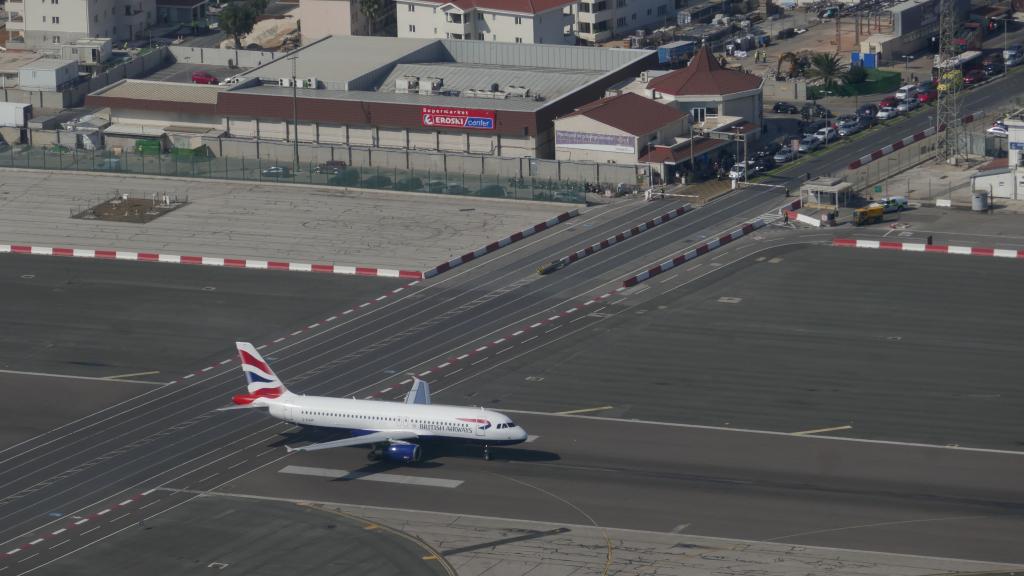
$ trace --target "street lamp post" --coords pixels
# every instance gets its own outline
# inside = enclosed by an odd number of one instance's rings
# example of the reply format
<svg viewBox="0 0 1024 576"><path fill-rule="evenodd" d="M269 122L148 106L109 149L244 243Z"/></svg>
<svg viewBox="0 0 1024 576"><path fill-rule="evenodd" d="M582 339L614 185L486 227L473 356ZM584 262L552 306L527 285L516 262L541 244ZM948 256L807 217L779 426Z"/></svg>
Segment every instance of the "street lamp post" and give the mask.
<svg viewBox="0 0 1024 576"><path fill-rule="evenodd" d="M297 56L292 56L288 58L291 62L292 79L291 80L292 87L293 121L293 172L299 172L299 158L298 135L297 110L297 81L296 66Z"/></svg>

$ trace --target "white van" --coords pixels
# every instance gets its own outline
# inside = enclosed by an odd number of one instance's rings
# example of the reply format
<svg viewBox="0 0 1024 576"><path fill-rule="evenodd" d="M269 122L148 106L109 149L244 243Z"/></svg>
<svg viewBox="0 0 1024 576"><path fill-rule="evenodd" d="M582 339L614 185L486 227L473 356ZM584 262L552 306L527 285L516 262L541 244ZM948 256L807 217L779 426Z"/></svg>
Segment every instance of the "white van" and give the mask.
<svg viewBox="0 0 1024 576"><path fill-rule="evenodd" d="M901 86L895 95L895 98L899 100L905 100L916 99L918 93L917 86L913 84Z"/></svg>

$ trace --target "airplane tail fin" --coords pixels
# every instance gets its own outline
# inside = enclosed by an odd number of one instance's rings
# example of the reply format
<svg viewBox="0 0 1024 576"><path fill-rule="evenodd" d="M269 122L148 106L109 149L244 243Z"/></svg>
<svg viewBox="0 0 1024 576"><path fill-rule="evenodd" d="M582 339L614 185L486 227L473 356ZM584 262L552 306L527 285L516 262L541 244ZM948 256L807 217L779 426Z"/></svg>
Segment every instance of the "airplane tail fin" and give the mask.
<svg viewBox="0 0 1024 576"><path fill-rule="evenodd" d="M235 404L243 405L252 403L258 398L276 398L290 393L252 344L245 342L235 342L239 355L242 369L248 383L247 389L249 394L234 395L233 400Z"/></svg>

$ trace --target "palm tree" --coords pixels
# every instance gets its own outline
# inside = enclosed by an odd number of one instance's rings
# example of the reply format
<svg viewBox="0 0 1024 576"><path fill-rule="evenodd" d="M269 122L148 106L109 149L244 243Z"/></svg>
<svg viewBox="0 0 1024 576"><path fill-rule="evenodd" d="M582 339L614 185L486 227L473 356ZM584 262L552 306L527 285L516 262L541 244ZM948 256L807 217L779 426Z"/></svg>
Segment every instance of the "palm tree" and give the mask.
<svg viewBox="0 0 1024 576"><path fill-rule="evenodd" d="M241 49L241 37L252 32L257 20L258 13L254 6L247 2L233 2L223 9L219 17L220 27L225 34L234 38L236 49Z"/></svg>
<svg viewBox="0 0 1024 576"><path fill-rule="evenodd" d="M849 66L842 63L837 53L814 53L811 58L811 65L810 70L806 73L808 77L818 81L827 89L832 89L848 70Z"/></svg>
<svg viewBox="0 0 1024 576"><path fill-rule="evenodd" d="M359 7L360 11L368 20L368 31L371 36L374 34L373 27L383 7L382 0L359 0Z"/></svg>

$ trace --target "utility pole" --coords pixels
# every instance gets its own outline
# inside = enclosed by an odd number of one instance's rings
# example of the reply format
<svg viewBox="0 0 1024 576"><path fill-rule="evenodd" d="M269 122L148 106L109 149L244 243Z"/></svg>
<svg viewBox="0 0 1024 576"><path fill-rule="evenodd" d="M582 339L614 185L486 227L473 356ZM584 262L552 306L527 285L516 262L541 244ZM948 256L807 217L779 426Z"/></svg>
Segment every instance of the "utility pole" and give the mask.
<svg viewBox="0 0 1024 576"><path fill-rule="evenodd" d="M937 100L936 128L939 140L937 157L939 161L955 164L964 157L963 130L961 125L960 94L963 82L963 75L959 65L955 66L951 63L957 55L955 40L959 25L955 8L956 4L954 0L940 0L939 48L937 57L940 77L955 70L960 72L960 78L945 82L946 89L943 95ZM938 132L944 127L944 131Z"/></svg>
<svg viewBox="0 0 1024 576"><path fill-rule="evenodd" d="M288 58L291 62L292 78L291 82L293 90L292 98L293 110L293 129L294 133L293 142L294 153L293 158L293 172L299 172L299 157L298 134L297 109L297 83L296 66L297 56L292 56Z"/></svg>

